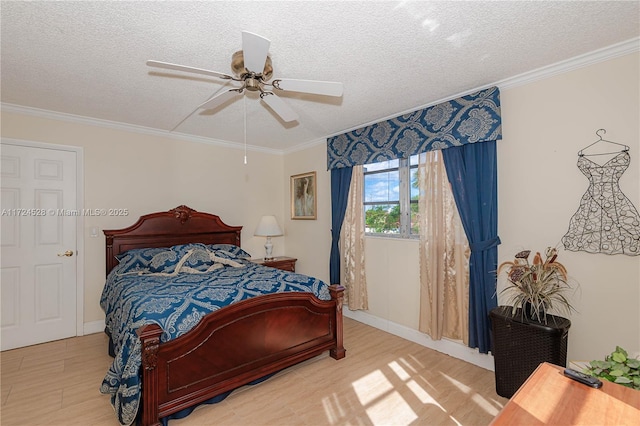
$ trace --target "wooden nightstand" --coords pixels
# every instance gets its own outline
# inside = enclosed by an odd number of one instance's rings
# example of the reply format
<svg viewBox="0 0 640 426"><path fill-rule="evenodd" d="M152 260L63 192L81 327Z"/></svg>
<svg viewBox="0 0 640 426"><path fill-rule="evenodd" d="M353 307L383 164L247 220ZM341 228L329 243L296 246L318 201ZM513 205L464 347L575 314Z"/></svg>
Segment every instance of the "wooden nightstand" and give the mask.
<svg viewBox="0 0 640 426"><path fill-rule="evenodd" d="M250 261L254 263L287 271L295 272L295 264L298 259L285 256L277 256L271 259L267 260L263 258L255 259L250 259Z"/></svg>

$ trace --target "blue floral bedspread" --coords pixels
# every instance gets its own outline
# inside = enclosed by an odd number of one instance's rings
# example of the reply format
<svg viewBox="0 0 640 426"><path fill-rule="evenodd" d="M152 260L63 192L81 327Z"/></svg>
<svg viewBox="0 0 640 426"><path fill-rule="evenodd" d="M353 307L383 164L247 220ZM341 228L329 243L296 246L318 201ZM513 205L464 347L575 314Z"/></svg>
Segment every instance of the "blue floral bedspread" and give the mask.
<svg viewBox="0 0 640 426"><path fill-rule="evenodd" d="M258 265L246 260L246 253L236 248L240 253L215 248L219 246L187 245L164 249L146 249L126 253L109 275L100 302L106 316L105 322L114 344L115 358L104 379L100 391L111 396L111 402L121 424L130 425L135 421L141 397L141 344L135 331L144 325L154 323L163 329L162 341L167 341L178 337L192 329L206 314L236 302L256 296L271 293L297 291L313 293L322 300L330 300L329 288L323 281L307 276Z"/></svg>

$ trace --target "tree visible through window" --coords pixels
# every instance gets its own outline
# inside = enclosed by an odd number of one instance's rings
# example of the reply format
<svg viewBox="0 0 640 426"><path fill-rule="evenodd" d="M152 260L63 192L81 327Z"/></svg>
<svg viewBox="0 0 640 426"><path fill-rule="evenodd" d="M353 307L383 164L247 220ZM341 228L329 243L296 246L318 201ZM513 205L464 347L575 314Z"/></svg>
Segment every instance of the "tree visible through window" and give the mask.
<svg viewBox="0 0 640 426"><path fill-rule="evenodd" d="M418 237L418 201L419 193L417 176L418 172L418 155L405 159L398 159L368 164L364 165L364 191L365 233L370 234L376 234L405 237Z"/></svg>

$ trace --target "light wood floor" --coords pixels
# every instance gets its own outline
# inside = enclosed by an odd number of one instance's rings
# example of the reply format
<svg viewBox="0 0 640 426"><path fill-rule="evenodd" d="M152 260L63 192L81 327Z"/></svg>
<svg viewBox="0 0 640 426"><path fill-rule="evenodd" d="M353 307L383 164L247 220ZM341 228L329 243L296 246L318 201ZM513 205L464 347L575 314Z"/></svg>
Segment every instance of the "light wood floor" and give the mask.
<svg viewBox="0 0 640 426"><path fill-rule="evenodd" d="M241 388L219 404L199 407L188 418L169 421L169 426L237 425L487 425L508 400L495 394L494 376L492 372L434 351L345 317L345 336L346 358L337 362L326 354L286 370L258 385ZM8 351L1 352L1 406L0 419L2 426L53 425L94 425L119 426L108 397L99 393L99 387L111 361L106 352L107 338L101 333Z"/></svg>

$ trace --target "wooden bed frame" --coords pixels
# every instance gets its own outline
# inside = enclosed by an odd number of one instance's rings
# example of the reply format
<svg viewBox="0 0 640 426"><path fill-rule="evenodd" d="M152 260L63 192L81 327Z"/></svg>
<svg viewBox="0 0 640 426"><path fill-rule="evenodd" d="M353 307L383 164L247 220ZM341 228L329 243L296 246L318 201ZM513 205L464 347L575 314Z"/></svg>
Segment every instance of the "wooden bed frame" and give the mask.
<svg viewBox="0 0 640 426"><path fill-rule="evenodd" d="M327 351L335 359L344 358L342 309L344 288L338 285L330 285L331 301L322 301L311 293L293 292L264 295L245 300L210 313L185 335L165 343L159 342L162 331L158 325L147 325L138 330L142 345L142 383L141 420L143 425L160 425L159 419L188 408ZM176 244L195 243L215 244L224 243L240 246L241 226L228 226L216 215L198 212L184 205L171 210L141 216L134 225L120 230L105 230L106 242L106 269L107 275L118 263L115 256L130 249L152 247L169 247Z"/></svg>

